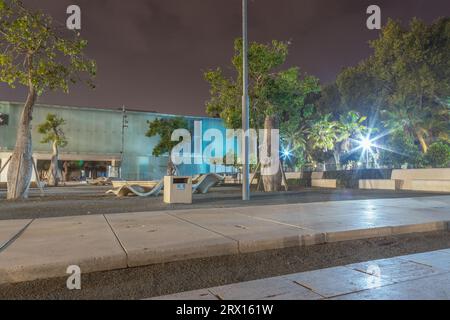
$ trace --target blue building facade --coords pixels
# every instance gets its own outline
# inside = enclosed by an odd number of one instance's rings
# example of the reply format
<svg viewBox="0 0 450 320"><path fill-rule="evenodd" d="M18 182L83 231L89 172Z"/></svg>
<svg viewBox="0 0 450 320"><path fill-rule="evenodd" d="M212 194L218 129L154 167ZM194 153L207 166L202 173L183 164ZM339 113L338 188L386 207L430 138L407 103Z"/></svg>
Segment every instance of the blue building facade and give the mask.
<svg viewBox="0 0 450 320"><path fill-rule="evenodd" d="M61 106L43 105L39 104L35 106L32 123L33 153L40 167L51 158L51 144L41 143L42 135L37 132L37 125L44 122L47 114L53 113L67 121L63 128L68 142L67 146L60 150L60 160L80 163L81 172L85 162L92 166L98 165L104 168L97 173L102 176L117 176L120 168L120 174L123 179L130 180L153 180L162 178L166 171L169 154L157 158L152 155L153 149L158 142L159 137L150 138L145 135L148 129L148 121L152 121L158 118L170 118L178 116L165 114L127 110L125 112L119 110ZM6 162L14 148L16 137L17 126L23 106L21 103L5 102L0 102L0 116L7 120L0 124L0 166ZM222 120L212 118L183 116L188 122L191 132L194 127L194 122L200 122L203 133L210 129L218 129L225 135L226 130ZM192 175L225 170L206 163L201 164L183 164L178 167L181 175ZM0 181L6 181L6 169L0 176ZM122 129L125 118L126 128ZM90 173L84 173L88 178Z"/></svg>

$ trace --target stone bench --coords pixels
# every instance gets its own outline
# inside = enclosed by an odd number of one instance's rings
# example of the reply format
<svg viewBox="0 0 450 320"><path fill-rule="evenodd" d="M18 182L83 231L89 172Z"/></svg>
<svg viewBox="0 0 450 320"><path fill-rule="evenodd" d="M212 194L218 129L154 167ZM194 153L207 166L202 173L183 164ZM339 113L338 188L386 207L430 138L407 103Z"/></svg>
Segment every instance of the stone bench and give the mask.
<svg viewBox="0 0 450 320"><path fill-rule="evenodd" d="M432 192L450 192L450 168L445 168L441 169L411 169L393 170L391 177L391 180L359 180L359 189L370 189L393 190L421 191Z"/></svg>
<svg viewBox="0 0 450 320"><path fill-rule="evenodd" d="M398 169L392 171L391 180L400 180L404 181L411 180L450 180L450 168L434 169Z"/></svg>
<svg viewBox="0 0 450 320"><path fill-rule="evenodd" d="M396 190L396 180L359 180L359 189L372 190Z"/></svg>
<svg viewBox="0 0 450 320"><path fill-rule="evenodd" d="M323 188L336 189L337 187L337 180L335 179L324 179L324 172L313 172L311 175L311 186L314 187L319 188Z"/></svg>
<svg viewBox="0 0 450 320"><path fill-rule="evenodd" d="M311 186L314 187L321 188L325 188L336 189L337 187L337 180L335 179L312 179L311 182Z"/></svg>
<svg viewBox="0 0 450 320"><path fill-rule="evenodd" d="M287 180L299 180L303 178L303 173L301 172L286 172L285 175Z"/></svg>
<svg viewBox="0 0 450 320"><path fill-rule="evenodd" d="M450 180L407 180L403 181L400 187L400 190L423 191L428 192L450 192Z"/></svg>
<svg viewBox="0 0 450 320"><path fill-rule="evenodd" d="M155 187L158 183L158 181L112 181L113 188L116 189L120 188L126 185L130 186L133 185L137 185L142 187L151 188Z"/></svg>

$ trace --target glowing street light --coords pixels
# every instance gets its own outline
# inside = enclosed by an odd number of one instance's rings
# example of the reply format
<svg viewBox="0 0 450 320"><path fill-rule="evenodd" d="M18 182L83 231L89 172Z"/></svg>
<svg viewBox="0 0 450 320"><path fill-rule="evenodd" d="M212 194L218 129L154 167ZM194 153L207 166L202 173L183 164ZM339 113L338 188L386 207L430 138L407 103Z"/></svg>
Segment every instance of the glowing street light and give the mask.
<svg viewBox="0 0 450 320"><path fill-rule="evenodd" d="M359 141L360 146L366 154L366 168L370 167L369 166L369 155L372 151L372 147L374 146L373 142L370 138L369 136L368 136Z"/></svg>
<svg viewBox="0 0 450 320"><path fill-rule="evenodd" d="M283 158L287 159L291 157L292 154L290 150L288 149L284 149L282 152L282 154Z"/></svg>
<svg viewBox="0 0 450 320"><path fill-rule="evenodd" d="M370 150L371 149L373 145L372 141L368 138L364 138L364 139L360 141L361 147L366 151Z"/></svg>

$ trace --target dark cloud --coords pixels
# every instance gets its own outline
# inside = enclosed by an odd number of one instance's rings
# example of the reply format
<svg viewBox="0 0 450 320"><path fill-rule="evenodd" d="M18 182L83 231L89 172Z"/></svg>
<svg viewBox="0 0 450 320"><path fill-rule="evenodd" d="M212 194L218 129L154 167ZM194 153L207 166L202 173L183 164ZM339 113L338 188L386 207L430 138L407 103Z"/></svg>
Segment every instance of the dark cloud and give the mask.
<svg viewBox="0 0 450 320"><path fill-rule="evenodd" d="M134 0L130 1L116 0L42 0L38 1L28 0L26 4L47 11L63 24L66 18L65 11L69 4L78 4L82 9L83 36L91 42L87 54L98 61L99 73L97 81L98 88L94 91L76 85L69 95L54 93L45 94L40 101L47 103L115 108L125 105L131 108L181 114L204 114L204 104L208 97L208 87L202 77L202 71L212 67L229 65L233 49L233 39L241 35L241 0ZM366 17L365 10L371 4L377 4L381 7L384 21L389 17L406 21L415 15L428 21L449 13L450 5L449 0L368 0L250 0L250 27L249 34L252 40L265 42L275 39L293 41L288 64L300 66L304 71L316 75L324 82L332 81L341 68L355 64L370 53L368 41L377 37L378 31L368 31L365 26ZM24 100L24 90L12 90L0 85L0 100Z"/></svg>

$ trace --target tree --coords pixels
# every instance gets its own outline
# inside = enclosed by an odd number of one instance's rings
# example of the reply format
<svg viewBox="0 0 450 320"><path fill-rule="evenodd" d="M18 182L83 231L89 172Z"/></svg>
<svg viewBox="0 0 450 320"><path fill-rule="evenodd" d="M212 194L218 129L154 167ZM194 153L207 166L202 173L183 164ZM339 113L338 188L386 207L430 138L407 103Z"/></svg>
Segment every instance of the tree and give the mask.
<svg viewBox="0 0 450 320"><path fill-rule="evenodd" d="M0 0L0 81L6 83L14 89L17 85L24 85L28 90L28 95L19 121L16 142L8 172L8 199L16 199L27 198L32 172L32 154L31 123L34 105L38 97L48 90L61 90L68 93L70 84L80 81L85 81L92 86L91 78L95 76L96 70L95 62L84 57L83 52L88 42L80 38L79 34L71 32L64 28L57 28L51 17L43 12L26 9L19 0Z"/></svg>
<svg viewBox="0 0 450 320"><path fill-rule="evenodd" d="M337 77L336 81L336 85L338 92L333 94L339 95L339 103L331 106L335 106L339 114L352 110L369 117L375 119L377 116L383 103L382 89L383 89L382 83L372 72L371 67L373 58L370 57L363 61L356 66L344 69Z"/></svg>
<svg viewBox="0 0 450 320"><path fill-rule="evenodd" d="M446 167L450 165L450 146L449 144L442 141L439 141L432 144L431 144L425 157L426 160L431 166L439 168L440 167Z"/></svg>
<svg viewBox="0 0 450 320"><path fill-rule="evenodd" d="M409 28L403 28L399 22L390 20L383 29L381 37L370 43L375 52L370 61L370 73L378 80L379 94L381 98L383 107L383 118L386 125L392 129L400 129L411 133L421 146L422 152L426 153L431 142L441 135L448 135L449 129L450 109L446 100L450 95L450 18L442 18L428 26L422 20L414 19L410 22Z"/></svg>
<svg viewBox="0 0 450 320"><path fill-rule="evenodd" d="M310 140L312 150L321 152L324 154L326 154L332 150L333 150L338 139L338 129L339 127L337 122L331 120L331 114L329 114L324 116L312 125L308 135L308 140ZM324 163L324 171L326 168L326 163Z"/></svg>
<svg viewBox="0 0 450 320"><path fill-rule="evenodd" d="M289 43L275 40L268 44L251 43L249 47L249 86L250 108L250 126L254 129L264 128L268 133L272 129L280 129L280 122L282 133L284 125L301 126L303 112L308 108L306 101L308 94L320 91L317 78L300 73L298 67L279 71L287 59ZM235 52L232 62L235 73L234 77L227 77L221 68L205 72L205 79L210 85L210 99L206 104L206 110L209 115L222 118L227 126L234 129L242 127L241 109L242 83L243 72L242 67L242 39L236 39L234 47ZM281 187L281 173L278 169L277 174L263 176L264 191L276 191ZM270 151L270 139L268 134L264 143ZM268 154L272 159L279 158L279 154L275 155ZM269 165L273 165L272 161Z"/></svg>
<svg viewBox="0 0 450 320"><path fill-rule="evenodd" d="M40 143L52 143L52 154L51 163L49 171L49 175L48 184L51 186L57 186L59 182L58 176L59 166L58 168L59 154L59 148L65 147L68 143L64 134L62 127L65 123L65 120L62 118L58 118L58 116L54 114L47 114L46 121L38 126L38 132L44 136Z"/></svg>
<svg viewBox="0 0 450 320"><path fill-rule="evenodd" d="M335 82L330 84L323 86L319 96L315 97L315 105L318 113L322 115L332 114L333 119L339 119L340 115L349 111L347 105L342 102L342 98L340 90L337 84Z"/></svg>
<svg viewBox="0 0 450 320"><path fill-rule="evenodd" d="M415 143L413 135L409 133L402 130L396 130L389 135L385 137L383 144L386 148L380 150L380 159L381 163L386 165L390 167L399 168L406 164L412 165L414 167L420 167L423 161L423 157L419 149L418 145Z"/></svg>
<svg viewBox="0 0 450 320"><path fill-rule="evenodd" d="M146 134L147 137L152 137L157 136L161 137L158 143L154 148L152 154L157 157L168 154L167 176L173 176L176 172L176 168L172 161L171 152L174 147L180 142L178 141L172 141L172 134L175 130L180 129L188 129L188 124L184 118L178 117L176 118L169 118L165 119L159 118L152 121L148 121L149 128Z"/></svg>
<svg viewBox="0 0 450 320"><path fill-rule="evenodd" d="M448 101L450 94L450 18L442 18L429 25L418 19L413 19L409 24L409 28L404 28L399 21L389 20L387 25L383 27L380 37L369 44L375 53L355 67L344 69L337 78L337 83L343 104L370 117L372 127L379 112L383 124L391 131L402 130L411 134L420 145L423 153L427 152L429 144L438 139L448 139L450 128L450 109Z"/></svg>

